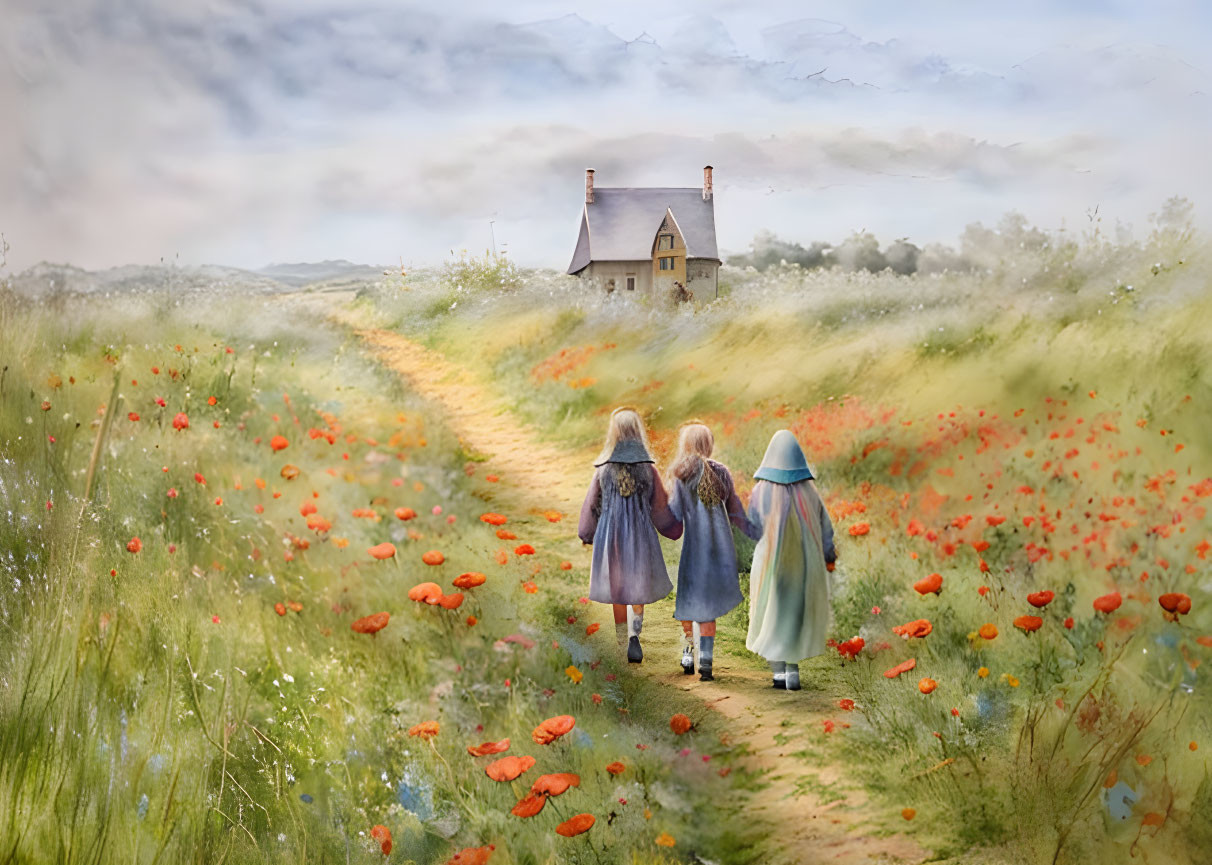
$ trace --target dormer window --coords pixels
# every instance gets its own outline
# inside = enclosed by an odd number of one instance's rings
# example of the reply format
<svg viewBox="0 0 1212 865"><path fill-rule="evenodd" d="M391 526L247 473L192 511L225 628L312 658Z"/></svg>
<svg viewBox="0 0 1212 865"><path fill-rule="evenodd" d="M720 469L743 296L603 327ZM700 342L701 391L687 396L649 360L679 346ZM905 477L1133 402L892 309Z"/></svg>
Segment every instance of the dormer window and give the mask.
<svg viewBox="0 0 1212 865"><path fill-rule="evenodd" d="M671 257L662 257L658 259L659 263L659 269L663 271L668 270L674 270L675 268L674 263L675 259Z"/></svg>
<svg viewBox="0 0 1212 865"><path fill-rule="evenodd" d="M658 250L672 250L674 247L674 237L670 234L662 234L658 236Z"/></svg>

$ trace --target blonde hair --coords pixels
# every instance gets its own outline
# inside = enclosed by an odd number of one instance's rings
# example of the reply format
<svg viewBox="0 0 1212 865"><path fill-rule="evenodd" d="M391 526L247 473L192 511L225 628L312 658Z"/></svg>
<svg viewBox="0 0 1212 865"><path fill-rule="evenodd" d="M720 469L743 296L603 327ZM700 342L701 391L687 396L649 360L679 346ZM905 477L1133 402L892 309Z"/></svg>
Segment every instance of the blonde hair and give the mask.
<svg viewBox="0 0 1212 865"><path fill-rule="evenodd" d="M619 442L638 440L643 445L645 452L651 455L651 451L644 422L637 410L630 406L622 406L612 411L604 445L601 453L595 462L600 463L608 461L616 446Z"/></svg>
<svg viewBox="0 0 1212 865"><path fill-rule="evenodd" d="M700 422L691 422L684 425L680 430L678 453L670 469L670 476L689 484L698 476L697 495L708 507L723 502L724 487L721 480L707 464L706 459L711 456L714 446L714 438L709 428Z"/></svg>

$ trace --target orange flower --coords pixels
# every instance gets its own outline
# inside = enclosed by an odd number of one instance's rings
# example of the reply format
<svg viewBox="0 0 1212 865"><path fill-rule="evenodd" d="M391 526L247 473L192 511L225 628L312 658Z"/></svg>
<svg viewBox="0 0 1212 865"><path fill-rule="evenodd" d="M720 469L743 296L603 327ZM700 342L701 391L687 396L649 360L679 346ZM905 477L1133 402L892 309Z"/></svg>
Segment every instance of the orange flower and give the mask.
<svg viewBox="0 0 1212 865"><path fill-rule="evenodd" d="M453 581L453 585L458 588L467 589L473 588L482 585L486 581L486 577L483 573L475 572L468 572L456 577Z"/></svg>
<svg viewBox="0 0 1212 865"><path fill-rule="evenodd" d="M271 449L275 452L285 449L289 446L288 440L284 437L280 435L276 435L271 438L270 443Z"/></svg>
<svg viewBox="0 0 1212 865"><path fill-rule="evenodd" d="M932 593L940 595L943 582L942 576L937 573L933 573L928 576L916 582L913 587L919 594L924 595Z"/></svg>
<svg viewBox="0 0 1212 865"><path fill-rule="evenodd" d="M300 603L295 601L287 602L287 606L293 611L297 613L301 612L304 606Z"/></svg>
<svg viewBox="0 0 1212 865"><path fill-rule="evenodd" d="M925 619L919 619L899 626L894 626L892 629L893 633L900 635L906 639L913 638L921 638L929 635L932 631L932 625L930 621Z"/></svg>
<svg viewBox="0 0 1212 865"><path fill-rule="evenodd" d="M491 854L495 849L495 845L486 845L486 846L475 848L464 848L454 855L445 865L486 865Z"/></svg>
<svg viewBox="0 0 1212 865"><path fill-rule="evenodd" d="M529 594L533 594L537 593L538 589L537 585L532 581L527 581L522 584L523 591Z"/></svg>
<svg viewBox="0 0 1212 865"><path fill-rule="evenodd" d="M849 527L849 534L856 537L868 534L870 530L870 524L867 522L859 522Z"/></svg>
<svg viewBox="0 0 1212 865"><path fill-rule="evenodd" d="M511 810L512 815L522 818L527 818L535 816L543 810L548 796L541 793L531 792L516 803Z"/></svg>
<svg viewBox="0 0 1212 865"><path fill-rule="evenodd" d="M590 636L596 633L600 628L600 623L593 623L586 627L586 635Z"/></svg>
<svg viewBox="0 0 1212 865"><path fill-rule="evenodd" d="M390 614L386 612L380 612L358 619L351 624L351 628L355 633L369 634L373 634L384 628L388 623L390 618Z"/></svg>
<svg viewBox="0 0 1212 865"><path fill-rule="evenodd" d="M607 765L605 768L608 773L615 776L622 774L626 768L625 764L619 761L615 761Z"/></svg>
<svg viewBox="0 0 1212 865"><path fill-rule="evenodd" d="M372 557L378 560L384 560L396 556L396 547L392 544L388 542L383 542L368 549L368 554Z"/></svg>
<svg viewBox="0 0 1212 865"><path fill-rule="evenodd" d="M925 677L919 681L918 686L919 691L924 694L930 694L936 689L937 683L933 678Z"/></svg>
<svg viewBox="0 0 1212 865"><path fill-rule="evenodd" d="M503 525L507 522L507 518L503 515L496 513L490 512L481 515L480 520L490 525L497 526Z"/></svg>
<svg viewBox="0 0 1212 865"><path fill-rule="evenodd" d="M435 566L443 564L445 560L444 556L440 551L432 550L422 554L422 560L426 565Z"/></svg>
<svg viewBox="0 0 1212 865"><path fill-rule="evenodd" d="M1165 815L1155 812L1147 812L1142 819L1142 826L1155 826L1159 827L1165 823Z"/></svg>
<svg viewBox="0 0 1212 865"><path fill-rule="evenodd" d="M126 545L126 550L132 554L139 553L142 549L142 543L139 537L136 536L131 538Z"/></svg>
<svg viewBox="0 0 1212 865"><path fill-rule="evenodd" d="M535 554L535 548L529 544L521 544L514 549L515 555L519 556Z"/></svg>
<svg viewBox="0 0 1212 865"><path fill-rule="evenodd" d="M413 509L406 507L402 507L395 509L394 514L396 518L402 521L408 521L416 518L417 514Z"/></svg>
<svg viewBox="0 0 1212 865"><path fill-rule="evenodd" d="M464 595L461 593L454 593L445 596L440 599L438 603L443 609L450 610L456 610L464 602Z"/></svg>
<svg viewBox="0 0 1212 865"><path fill-rule="evenodd" d="M317 513L309 515L306 520L306 524L308 528L319 533L323 533L329 531L332 527L331 522Z"/></svg>
<svg viewBox="0 0 1212 865"><path fill-rule="evenodd" d="M497 537L502 540L513 540L517 539L517 535L510 531L503 529L499 529L495 532Z"/></svg>
<svg viewBox="0 0 1212 865"><path fill-rule="evenodd" d="M390 854L393 846L393 842L391 832L386 826L380 825L374 825L369 834L372 839L380 843L380 848L383 855L386 856Z"/></svg>
<svg viewBox="0 0 1212 865"><path fill-rule="evenodd" d="M1093 607L1097 611L1109 614L1120 607L1122 603L1122 597L1119 592L1112 592L1112 593L1096 598L1093 603Z"/></svg>
<svg viewBox="0 0 1212 865"><path fill-rule="evenodd" d="M911 658L903 662L888 670L884 674L885 677L890 679L895 678L904 673L914 669L916 665L916 658Z"/></svg>
<svg viewBox="0 0 1212 865"><path fill-rule="evenodd" d="M691 720L686 714L678 713L672 716L669 723L670 729L677 735L682 735L690 730L693 725Z"/></svg>
<svg viewBox="0 0 1212 865"><path fill-rule="evenodd" d="M511 756L499 759L491 763L485 768L485 772L492 780L500 782L511 782L534 766L536 761L534 757L527 755L525 756Z"/></svg>
<svg viewBox="0 0 1212 865"><path fill-rule="evenodd" d="M902 810L901 815L904 819L908 821L913 820L916 815L915 809L907 807Z"/></svg>
<svg viewBox="0 0 1212 865"><path fill-rule="evenodd" d="M424 582L415 586L408 591L408 599L417 602L423 602L430 605L435 605L439 603L444 595L440 587L436 583L428 582Z"/></svg>
<svg viewBox="0 0 1212 865"><path fill-rule="evenodd" d="M494 554L494 558L498 564L503 565L507 564L509 560L507 550L501 549Z"/></svg>
<svg viewBox="0 0 1212 865"><path fill-rule="evenodd" d="M1047 606L1055 597L1055 592L1048 590L1028 594L1027 599L1028 603L1035 607L1040 608Z"/></svg>
<svg viewBox="0 0 1212 865"><path fill-rule="evenodd" d="M419 737L428 740L439 734L440 726L436 721L425 721L411 727L407 734L412 737Z"/></svg>
<svg viewBox="0 0 1212 865"><path fill-rule="evenodd" d="M551 510L543 512L543 515L549 522L554 523L560 522L564 516L560 512Z"/></svg>
<svg viewBox="0 0 1212 865"><path fill-rule="evenodd" d="M572 837L583 833L589 830L597 820L593 815L586 813L575 815L575 816L557 826L556 830L557 834L566 837Z"/></svg>
<svg viewBox="0 0 1212 865"><path fill-rule="evenodd" d="M1039 630L1043 623L1042 618L1030 615L1023 615L1016 618L1013 623L1015 627L1020 629L1028 633Z"/></svg>
<svg viewBox="0 0 1212 865"><path fill-rule="evenodd" d="M1191 610L1192 602L1188 594L1171 592L1163 594L1157 600L1163 609L1165 618L1172 622L1176 622L1179 615L1185 615Z"/></svg>
<svg viewBox="0 0 1212 865"><path fill-rule="evenodd" d="M980 637L986 640L993 640L998 636L999 632L996 626L992 623L985 623L977 630Z"/></svg>
<svg viewBox="0 0 1212 865"><path fill-rule="evenodd" d="M560 570L571 570L573 566L570 561L562 561L560 565Z"/></svg>
<svg viewBox="0 0 1212 865"><path fill-rule="evenodd" d="M654 843L659 846L671 848L675 846L676 842L673 836L666 832L663 832L654 839Z"/></svg>
<svg viewBox="0 0 1212 865"><path fill-rule="evenodd" d="M292 464L286 464L280 471L280 476L287 480L292 480L298 477L300 473L300 469L296 466Z"/></svg>
<svg viewBox="0 0 1212 865"><path fill-rule="evenodd" d="M575 718L570 715L563 715L550 718L544 721L532 730L532 740L537 744L546 745L566 734L575 726Z"/></svg>
<svg viewBox="0 0 1212 865"><path fill-rule="evenodd" d="M486 742L476 746L467 746L468 753L474 756L486 756L504 752L510 748L510 739L506 738L498 742Z"/></svg>
<svg viewBox="0 0 1212 865"><path fill-rule="evenodd" d="M541 776L532 784L531 793L549 796L558 796L565 792L571 787L580 787L580 776L574 773L555 773Z"/></svg>
<svg viewBox="0 0 1212 865"><path fill-rule="evenodd" d="M275 612L280 616L285 616L287 611L285 606L283 603L279 602L274 604L274 608Z"/></svg>
<svg viewBox="0 0 1212 865"><path fill-rule="evenodd" d="M190 424L188 416L182 412L176 414L172 422L173 429L178 431L189 428ZM46 408L50 408L48 404Z"/></svg>

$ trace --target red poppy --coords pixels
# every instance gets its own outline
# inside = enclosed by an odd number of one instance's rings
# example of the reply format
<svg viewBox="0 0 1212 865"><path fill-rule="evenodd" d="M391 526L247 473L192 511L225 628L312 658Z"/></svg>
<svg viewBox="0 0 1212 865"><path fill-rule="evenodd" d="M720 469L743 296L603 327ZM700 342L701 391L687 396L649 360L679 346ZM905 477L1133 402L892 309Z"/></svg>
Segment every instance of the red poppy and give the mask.
<svg viewBox="0 0 1212 865"><path fill-rule="evenodd" d="M550 718L544 721L532 730L532 740L537 744L546 745L566 734L575 726L575 718L570 715L563 715Z"/></svg>
<svg viewBox="0 0 1212 865"><path fill-rule="evenodd" d="M430 605L438 604L443 596L442 590L436 583L428 582L424 582L415 586L408 591L408 599L417 602L423 602Z"/></svg>
<svg viewBox="0 0 1212 865"><path fill-rule="evenodd" d="M855 700L848 698L844 698L838 701L838 707L847 711L852 711L855 707Z"/></svg>
<svg viewBox="0 0 1212 865"><path fill-rule="evenodd" d="M535 554L535 548L529 544L521 544L514 549L515 555L519 556Z"/></svg>
<svg viewBox="0 0 1212 865"><path fill-rule="evenodd" d="M454 855L445 865L486 865L491 854L495 849L495 845L486 845L486 846L475 848L464 848Z"/></svg>
<svg viewBox="0 0 1212 865"><path fill-rule="evenodd" d="M274 608L275 612L280 616L285 616L287 611L285 606L283 603L279 602L274 604Z"/></svg>
<svg viewBox="0 0 1212 865"><path fill-rule="evenodd" d="M1181 593L1165 593L1158 598L1159 604L1163 609L1165 617L1172 622L1176 622L1179 615L1185 615L1191 610L1192 604L1191 598L1187 594Z"/></svg>
<svg viewBox="0 0 1212 865"><path fill-rule="evenodd" d="M887 670L884 674L885 678L893 679L904 673L914 669L916 665L916 658L911 658Z"/></svg>
<svg viewBox="0 0 1212 865"><path fill-rule="evenodd" d="M443 564L445 560L444 554L436 550L432 550L422 554L422 560L426 565L435 566Z"/></svg>
<svg viewBox="0 0 1212 865"><path fill-rule="evenodd" d="M443 609L450 610L458 609L464 601L464 595L461 593L446 594L437 602Z"/></svg>
<svg viewBox="0 0 1212 865"><path fill-rule="evenodd" d="M380 847L382 854L386 856L390 854L393 846L393 842L391 832L386 826L380 825L375 825L370 831L370 837L374 840L380 843Z"/></svg>
<svg viewBox="0 0 1212 865"><path fill-rule="evenodd" d="M682 735L690 730L693 725L691 720L686 714L678 713L672 716L669 723L670 729L677 735Z"/></svg>
<svg viewBox="0 0 1212 865"><path fill-rule="evenodd" d="M893 633L900 635L906 639L913 638L921 638L929 635L932 631L932 625L930 621L925 619L919 619L899 626L895 626L891 629Z"/></svg>
<svg viewBox="0 0 1212 865"><path fill-rule="evenodd" d="M913 587L919 594L924 595L932 593L940 595L943 582L943 577L937 573L933 573L916 582Z"/></svg>
<svg viewBox="0 0 1212 865"><path fill-rule="evenodd" d="M292 464L285 464L280 471L280 476L289 481L298 477L300 473L300 469L296 466Z"/></svg>
<svg viewBox="0 0 1212 865"><path fill-rule="evenodd" d="M1039 630L1043 623L1042 618L1031 615L1022 615L1015 618L1013 623L1015 627L1020 629L1028 633Z"/></svg>
<svg viewBox="0 0 1212 865"><path fill-rule="evenodd" d="M593 623L586 627L586 635L590 636L596 633L600 628L600 623Z"/></svg>
<svg viewBox="0 0 1212 865"><path fill-rule="evenodd" d="M128 413L128 419L132 422L137 422L141 419L138 413L132 411Z"/></svg>
<svg viewBox="0 0 1212 865"><path fill-rule="evenodd" d="M625 764L619 761L615 761L607 765L605 768L608 773L615 776L622 774L626 768Z"/></svg>
<svg viewBox="0 0 1212 865"><path fill-rule="evenodd" d="M394 512L395 517L402 521L407 521L416 518L417 514L413 509L405 507L399 507Z"/></svg>
<svg viewBox="0 0 1212 865"><path fill-rule="evenodd" d="M480 520L488 524L495 526L499 526L503 525L507 522L507 518L503 515L496 513L491 512L481 515Z"/></svg>
<svg viewBox="0 0 1212 865"><path fill-rule="evenodd" d="M868 534L870 530L870 524L867 522L860 522L850 526L849 531L850 536L862 536Z"/></svg>
<svg viewBox="0 0 1212 865"><path fill-rule="evenodd" d="M131 538L126 545L126 550L131 553L139 553L142 549L142 543L139 537L136 536Z"/></svg>
<svg viewBox="0 0 1212 865"><path fill-rule="evenodd" d="M1122 595L1117 591L1095 599L1093 603L1093 608L1097 611L1109 614L1120 607L1122 603Z"/></svg>
<svg viewBox="0 0 1212 865"><path fill-rule="evenodd" d="M570 561L562 561L560 565L561 570L571 570L573 566Z"/></svg>
<svg viewBox="0 0 1212 865"><path fill-rule="evenodd" d="M452 582L455 587L465 589L473 588L482 585L486 580L486 576L478 572L467 572L455 578Z"/></svg>
<svg viewBox="0 0 1212 865"><path fill-rule="evenodd" d="M592 814L584 813L575 816L557 826L556 830L557 834L566 837L572 837L583 833L589 830L597 820Z"/></svg>
<svg viewBox="0 0 1212 865"><path fill-rule="evenodd" d="M181 412L176 414L172 422L172 427L178 431L189 428L190 424L188 416L183 412Z"/></svg>
<svg viewBox="0 0 1212 865"><path fill-rule="evenodd" d="M435 721L425 721L415 725L409 729L408 734L411 737L418 737L428 740L436 736L440 731L440 725Z"/></svg>
<svg viewBox="0 0 1212 865"><path fill-rule="evenodd" d="M1055 592L1048 590L1028 594L1027 599L1028 603L1035 607L1040 608L1047 606L1055 597Z"/></svg>
<svg viewBox="0 0 1212 865"><path fill-rule="evenodd" d="M384 628L388 623L390 618L390 614L386 612L381 612L358 619L351 624L351 628L355 633L369 634L373 634Z"/></svg>
<svg viewBox="0 0 1212 865"><path fill-rule="evenodd" d="M546 794L531 792L516 803L511 810L512 815L522 818L527 818L535 816L541 812L545 805L547 798Z"/></svg>
<svg viewBox="0 0 1212 865"><path fill-rule="evenodd" d="M276 435L271 438L270 443L271 449L275 452L285 449L289 446L288 440L284 437L280 435Z"/></svg>
<svg viewBox="0 0 1212 865"><path fill-rule="evenodd" d="M382 560L393 558L396 554L396 547L389 542L383 542L368 549L368 553L373 559Z"/></svg>
<svg viewBox="0 0 1212 865"><path fill-rule="evenodd" d="M510 748L510 739L506 738L498 742L486 742L476 746L467 746L468 753L474 756L486 756L504 752Z"/></svg>
<svg viewBox="0 0 1212 865"><path fill-rule="evenodd" d="M854 658L862 651L865 646L865 640L860 637L854 637L837 645L837 652L844 658Z"/></svg>
<svg viewBox="0 0 1212 865"><path fill-rule="evenodd" d="M485 773L493 780L499 782L511 782L534 766L536 761L534 757L526 755L524 756L510 756L496 760L485 767Z"/></svg>
<svg viewBox="0 0 1212 865"><path fill-rule="evenodd" d="M571 787L580 787L580 776L574 773L555 773L541 776L531 785L531 792L548 796L559 796Z"/></svg>
<svg viewBox="0 0 1212 865"><path fill-rule="evenodd" d="M925 677L920 680L918 684L918 688L920 692L927 695L933 692L937 687L937 682L931 678Z"/></svg>

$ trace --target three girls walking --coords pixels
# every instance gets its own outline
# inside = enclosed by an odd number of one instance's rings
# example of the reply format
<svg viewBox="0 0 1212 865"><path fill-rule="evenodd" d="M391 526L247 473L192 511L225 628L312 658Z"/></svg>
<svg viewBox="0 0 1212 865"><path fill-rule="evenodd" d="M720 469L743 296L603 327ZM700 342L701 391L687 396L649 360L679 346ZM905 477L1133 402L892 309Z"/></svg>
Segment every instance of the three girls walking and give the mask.
<svg viewBox="0 0 1212 865"><path fill-rule="evenodd" d="M671 588L657 533L673 540L683 538L674 615L683 625L682 669L692 675L696 647L701 681L712 681L715 621L742 602L731 525L757 542L751 570L748 647L771 662L775 688L799 689L798 661L823 652L829 613L827 569L836 558L830 521L798 443L789 431L777 432L758 471L748 513L742 507L729 468L711 458L714 442L710 430L701 423L686 424L680 432L678 453L670 470L672 490L668 495L654 464L642 419L634 409L622 408L612 413L606 441L580 515L579 537L593 548L589 599L613 605L619 642L626 636L628 661L642 662L643 605L665 598ZM697 648L692 634L697 624L699 634Z"/></svg>

